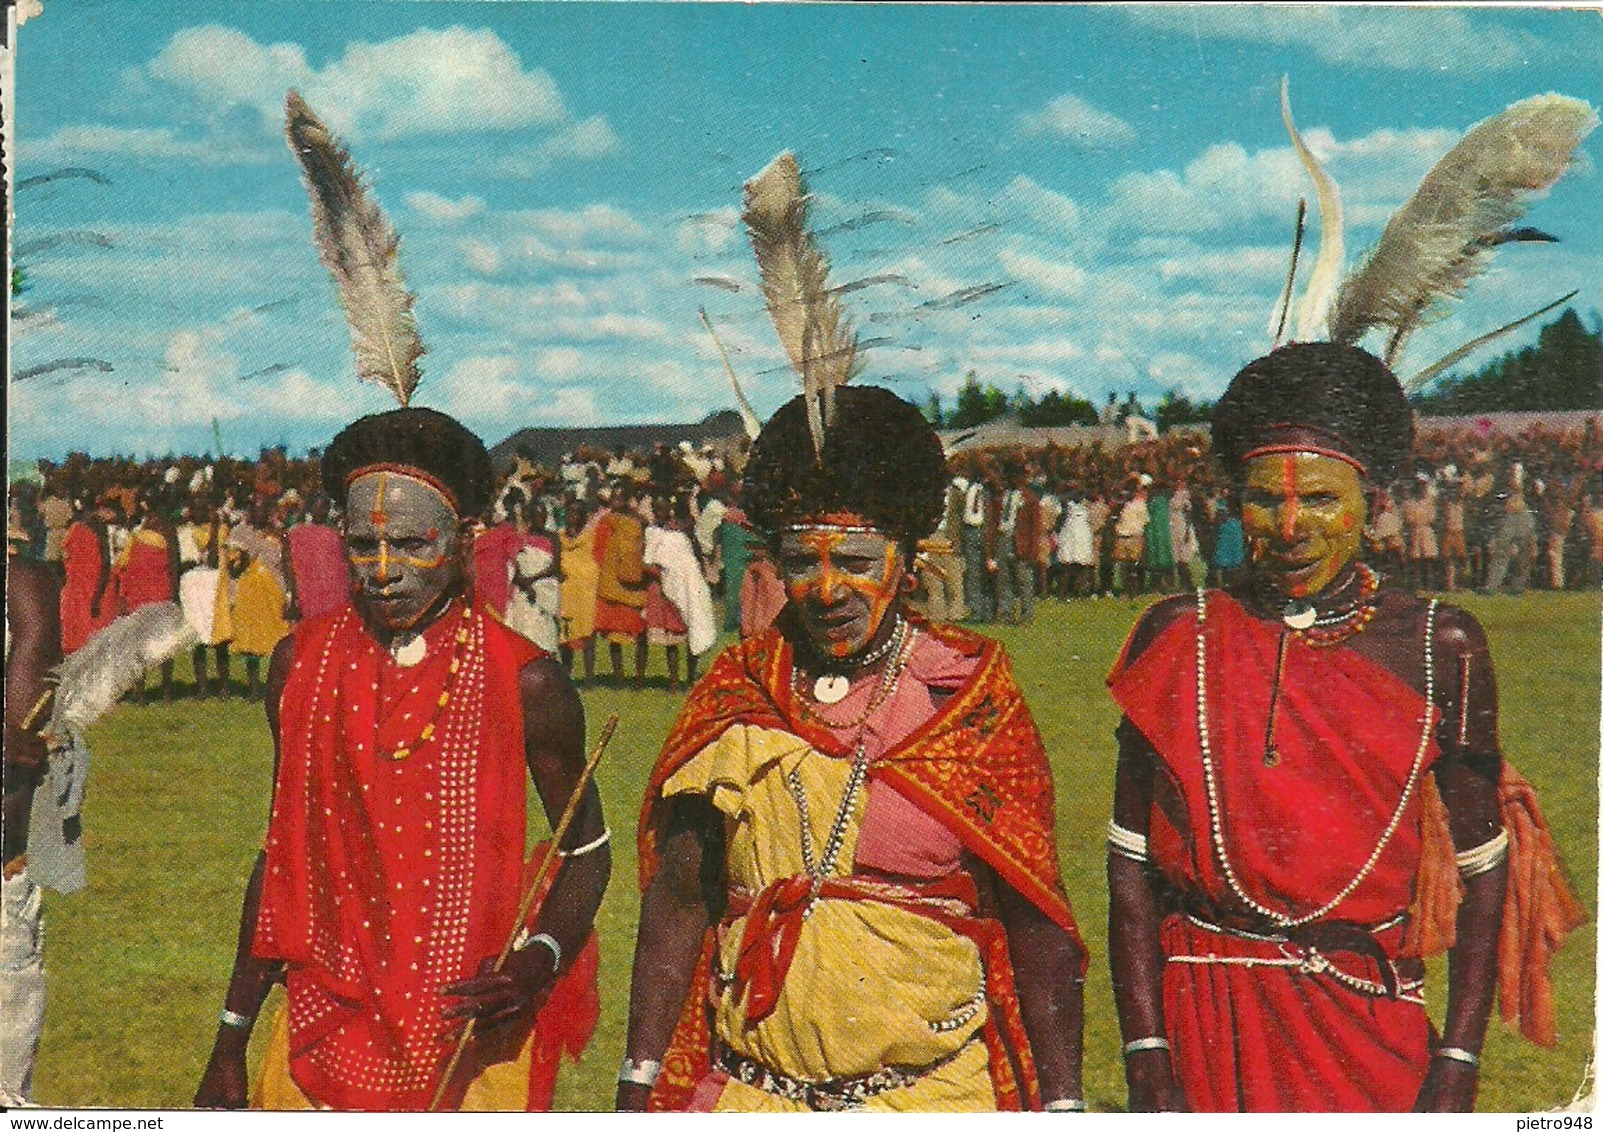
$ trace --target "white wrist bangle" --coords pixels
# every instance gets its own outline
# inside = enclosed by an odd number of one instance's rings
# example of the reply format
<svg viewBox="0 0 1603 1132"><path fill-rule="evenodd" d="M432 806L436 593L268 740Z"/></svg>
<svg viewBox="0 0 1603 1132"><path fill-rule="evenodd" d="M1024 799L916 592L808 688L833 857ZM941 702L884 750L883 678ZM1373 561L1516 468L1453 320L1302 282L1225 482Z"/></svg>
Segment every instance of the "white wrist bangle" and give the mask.
<svg viewBox="0 0 1603 1132"><path fill-rule="evenodd" d="M1126 1058L1133 1054L1151 1050L1171 1050L1171 1044L1167 1038L1160 1036L1148 1036L1130 1041L1124 1044L1123 1053Z"/></svg>
<svg viewBox="0 0 1603 1132"><path fill-rule="evenodd" d="M1114 821L1109 820L1106 839L1111 851L1118 855L1139 863L1146 863L1148 859L1148 840L1146 836L1121 826Z"/></svg>
<svg viewBox="0 0 1603 1132"><path fill-rule="evenodd" d="M1434 1056L1460 1062L1476 1068L1479 1062L1479 1057L1474 1053L1460 1047L1446 1046L1439 1046L1434 1052Z"/></svg>
<svg viewBox="0 0 1603 1132"><path fill-rule="evenodd" d="M1505 828L1493 838L1481 845L1455 854L1456 863L1461 877L1467 879L1491 871L1503 863L1507 858L1509 850L1509 836Z"/></svg>
<svg viewBox="0 0 1603 1132"><path fill-rule="evenodd" d="M558 970L561 966L563 952L561 946L556 939L547 933L539 933L531 936L525 928L519 935L512 949L517 952L523 952L538 943L550 950L553 958L553 971Z"/></svg>
<svg viewBox="0 0 1603 1132"><path fill-rule="evenodd" d="M577 858L593 852L609 843L611 836L610 829L604 829L603 833L592 841L572 850L559 850L558 855L567 859Z"/></svg>
<svg viewBox="0 0 1603 1132"><path fill-rule="evenodd" d="M225 1026L236 1029L249 1029L253 1024L255 1018L224 1008L220 1014L220 1023Z"/></svg>
<svg viewBox="0 0 1603 1132"><path fill-rule="evenodd" d="M653 1086L661 1070L661 1062L645 1058L637 1062L626 1056L622 1060L618 1077L619 1084L630 1084L649 1088Z"/></svg>
<svg viewBox="0 0 1603 1132"><path fill-rule="evenodd" d="M1049 1102L1044 1105L1044 1112L1086 1112L1086 1104L1084 1100L1079 1098L1065 1098Z"/></svg>

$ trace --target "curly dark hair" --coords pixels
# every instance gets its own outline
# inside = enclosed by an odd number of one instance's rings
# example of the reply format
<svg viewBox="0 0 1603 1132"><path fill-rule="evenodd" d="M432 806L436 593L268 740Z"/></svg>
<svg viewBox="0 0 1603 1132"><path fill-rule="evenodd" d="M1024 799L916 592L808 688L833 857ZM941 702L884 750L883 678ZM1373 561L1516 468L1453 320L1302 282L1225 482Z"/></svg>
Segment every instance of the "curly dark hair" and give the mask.
<svg viewBox="0 0 1603 1132"><path fill-rule="evenodd" d="M1399 381L1380 360L1359 347L1326 342L1311 342L1286 345L1248 364L1233 379L1213 411L1211 443L1230 474L1239 475L1246 453L1267 444L1308 442L1343 453L1362 465L1373 483L1388 483L1412 450L1413 414Z"/></svg>
<svg viewBox="0 0 1603 1132"><path fill-rule="evenodd" d="M757 528L773 534L791 522L832 512L853 511L904 542L915 542L933 532L942 515L947 477L943 445L918 408L880 387L849 385L836 390L836 421L827 431L822 461L815 454L803 397L795 397L772 416L753 445L745 473L743 499L748 516Z"/></svg>
<svg viewBox="0 0 1603 1132"><path fill-rule="evenodd" d="M461 518L478 517L490 503L494 485L494 469L483 442L459 421L433 409L411 407L362 417L348 426L331 441L322 457L323 490L343 509L351 476L362 468L388 464L417 468L445 486L453 496Z"/></svg>

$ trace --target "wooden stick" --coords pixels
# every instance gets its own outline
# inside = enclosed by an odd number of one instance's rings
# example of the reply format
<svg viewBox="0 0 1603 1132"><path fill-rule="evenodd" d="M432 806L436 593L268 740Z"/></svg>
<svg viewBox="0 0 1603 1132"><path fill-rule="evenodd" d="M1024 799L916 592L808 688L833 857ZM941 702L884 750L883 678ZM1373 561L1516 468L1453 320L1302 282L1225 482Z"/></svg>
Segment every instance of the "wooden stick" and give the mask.
<svg viewBox="0 0 1603 1132"><path fill-rule="evenodd" d="M512 932L506 941L491 971L499 973L512 952L532 912L535 899L550 872L561 857L560 844L577 814L581 799L619 723L619 716L613 715L608 719L553 832L550 849L540 863L533 881L522 898ZM442 1075L428 1109L431 1113L437 1110L449 1083L476 1029L477 1018L470 1018L459 1037L452 1055Z"/></svg>

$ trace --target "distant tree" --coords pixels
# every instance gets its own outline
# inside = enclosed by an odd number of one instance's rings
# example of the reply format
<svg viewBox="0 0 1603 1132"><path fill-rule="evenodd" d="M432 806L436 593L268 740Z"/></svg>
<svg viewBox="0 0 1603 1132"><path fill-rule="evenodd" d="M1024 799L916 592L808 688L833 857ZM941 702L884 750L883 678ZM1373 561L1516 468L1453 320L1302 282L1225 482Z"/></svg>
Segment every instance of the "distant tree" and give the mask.
<svg viewBox="0 0 1603 1132"><path fill-rule="evenodd" d="M981 386L976 373L972 370L966 375L964 384L959 391L956 404L946 423L949 428L972 428L1007 415L1010 408L1010 399L1002 390L989 383Z"/></svg>
<svg viewBox="0 0 1603 1132"><path fill-rule="evenodd" d="M1213 405L1208 402L1193 402L1179 388L1172 388L1165 392L1156 407L1154 421L1160 431L1166 431L1176 426L1206 424L1210 421Z"/></svg>
<svg viewBox="0 0 1603 1132"><path fill-rule="evenodd" d="M938 392L932 392L924 409L924 415L933 427L940 428L946 424L941 398Z"/></svg>
<svg viewBox="0 0 1603 1132"><path fill-rule="evenodd" d="M11 273L10 288L11 297L15 298L28 289L23 268L19 266L14 266Z"/></svg>
<svg viewBox="0 0 1603 1132"><path fill-rule="evenodd" d="M1096 425L1098 421L1097 411L1091 402L1077 397L1072 393L1050 390L1037 401L1032 401L1020 407L1019 414L1021 424L1030 427L1062 427L1074 425Z"/></svg>
<svg viewBox="0 0 1603 1132"><path fill-rule="evenodd" d="M1432 392L1415 396L1412 403L1422 412L1441 416L1506 411L1538 411L1585 410L1603 408L1603 322L1588 330L1573 309L1566 309L1558 318L1543 327L1535 344L1498 356L1474 373L1444 377Z"/></svg>

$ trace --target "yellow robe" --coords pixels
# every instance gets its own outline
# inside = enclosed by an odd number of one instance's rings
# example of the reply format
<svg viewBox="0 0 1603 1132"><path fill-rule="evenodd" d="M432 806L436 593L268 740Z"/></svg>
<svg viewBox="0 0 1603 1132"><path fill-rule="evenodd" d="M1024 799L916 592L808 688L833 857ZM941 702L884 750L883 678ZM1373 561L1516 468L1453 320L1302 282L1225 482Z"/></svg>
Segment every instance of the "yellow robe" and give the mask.
<svg viewBox="0 0 1603 1132"><path fill-rule="evenodd" d="M911 1084L879 1094L865 1107L883 1111L995 1111L985 1043L976 1037L988 1019L982 958L973 942L932 919L885 903L821 898L806 923L775 1010L754 1026L746 1026L743 1003L717 987L728 987L739 953L746 918L734 918L719 934L713 1028L720 1042L734 1051L793 1078L814 1081L862 1075L887 1065L917 1067L952 1058ZM736 725L692 758L664 783L663 795L704 794L726 817L726 884L755 892L773 881L804 873L799 806L785 779L794 771L807 798L814 860L820 859L847 785L851 761L823 755L794 734ZM732 1080L719 1097L719 1111L805 1111L805 1107ZM860 792L832 875L850 874L862 820L866 791Z"/></svg>
<svg viewBox="0 0 1603 1132"><path fill-rule="evenodd" d="M595 528L590 526L574 537L561 533L561 583L559 601L561 624L560 641L566 645L579 645L594 635L599 568L594 555Z"/></svg>

